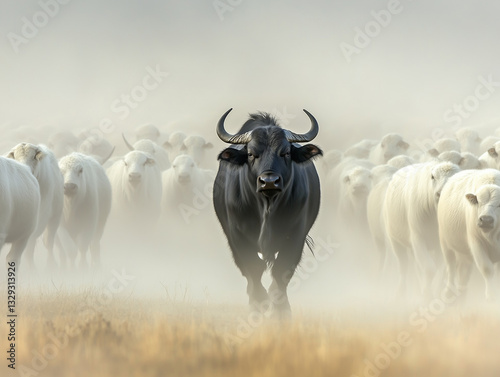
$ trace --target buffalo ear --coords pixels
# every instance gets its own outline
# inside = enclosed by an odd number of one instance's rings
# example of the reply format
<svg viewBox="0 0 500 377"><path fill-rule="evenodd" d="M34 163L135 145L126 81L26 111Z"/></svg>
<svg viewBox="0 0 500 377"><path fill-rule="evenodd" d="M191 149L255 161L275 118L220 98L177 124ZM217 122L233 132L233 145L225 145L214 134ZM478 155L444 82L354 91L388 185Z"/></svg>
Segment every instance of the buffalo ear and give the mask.
<svg viewBox="0 0 500 377"><path fill-rule="evenodd" d="M248 155L246 149L241 150L229 147L222 151L218 156L218 160L223 160L233 164L240 165L242 165L247 162L248 158Z"/></svg>
<svg viewBox="0 0 500 377"><path fill-rule="evenodd" d="M479 204L478 203L477 196L473 194L469 193L470 194L466 194L466 196L465 196L469 202L473 205Z"/></svg>
<svg viewBox="0 0 500 377"><path fill-rule="evenodd" d="M294 162L301 163L307 161L316 156L323 155L323 153L321 149L315 145L311 144L307 144L299 147L292 145L291 148L291 157Z"/></svg>
<svg viewBox="0 0 500 377"><path fill-rule="evenodd" d="M35 157L39 162L45 155L45 153L41 150L37 150L37 152L35 156Z"/></svg>
<svg viewBox="0 0 500 377"><path fill-rule="evenodd" d="M15 158L14 156L14 152L12 151L11 150L7 156L7 158L13 159Z"/></svg>

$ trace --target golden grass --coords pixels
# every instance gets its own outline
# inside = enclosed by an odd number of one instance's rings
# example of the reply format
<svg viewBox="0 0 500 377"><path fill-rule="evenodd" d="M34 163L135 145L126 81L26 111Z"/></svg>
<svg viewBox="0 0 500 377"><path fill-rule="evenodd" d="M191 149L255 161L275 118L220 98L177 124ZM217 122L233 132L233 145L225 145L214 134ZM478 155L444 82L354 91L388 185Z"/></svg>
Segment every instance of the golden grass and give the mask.
<svg viewBox="0 0 500 377"><path fill-rule="evenodd" d="M493 315L469 315L459 320L453 314L445 313L429 323L425 331L420 332L409 324L404 313L398 321L392 318L385 321L361 321L354 319L346 309L333 313L302 313L298 310L290 322L280 323L266 318L259 326L242 325L245 320L261 322L258 317L250 317L246 308L240 306L195 303L116 297L94 309L88 304L96 301L97 292L86 291L78 293L23 294L18 305L17 371L11 375L58 376L173 376L223 377L252 376L260 377L321 376L375 376L374 371L367 371L367 364L389 359L390 364L380 372L382 376L469 377L500 376L500 319ZM395 357L383 356L381 343L388 344L397 340L400 332L408 332L412 344L401 348L401 354ZM0 329L0 344L6 346L7 329L4 325ZM45 364L33 359L38 353L50 355ZM2 364L0 376L9 375L7 367Z"/></svg>

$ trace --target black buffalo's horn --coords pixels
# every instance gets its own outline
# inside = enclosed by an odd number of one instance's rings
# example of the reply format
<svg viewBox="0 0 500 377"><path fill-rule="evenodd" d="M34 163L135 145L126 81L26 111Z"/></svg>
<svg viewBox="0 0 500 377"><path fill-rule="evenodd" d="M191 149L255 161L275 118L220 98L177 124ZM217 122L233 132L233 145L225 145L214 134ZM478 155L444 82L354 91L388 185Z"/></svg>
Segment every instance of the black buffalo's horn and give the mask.
<svg viewBox="0 0 500 377"><path fill-rule="evenodd" d="M297 142L308 142L314 139L317 135L319 131L319 127L317 122L313 115L306 110L304 108L303 110L309 118L311 122L311 128L307 133L303 134L297 134L293 132L288 130L284 130L287 140L292 143Z"/></svg>
<svg viewBox="0 0 500 377"><path fill-rule="evenodd" d="M134 151L134 147L129 143L125 137L124 133L122 131L122 137L124 141L128 148L132 151Z"/></svg>
<svg viewBox="0 0 500 377"><path fill-rule="evenodd" d="M227 143L234 144L244 144L248 143L251 139L251 131L242 134L238 134L232 135L227 132L224 127L224 123L227 116L232 110L232 107L221 117L217 125L217 134L221 140ZM285 135L288 141L292 143L299 142L308 142L314 139L317 135L319 131L319 127L317 122L313 115L306 110L304 108L303 110L309 118L311 122L311 128L307 133L303 134L297 134L291 131L284 129Z"/></svg>
<svg viewBox="0 0 500 377"><path fill-rule="evenodd" d="M242 134L238 134L232 135L227 132L224 127L224 123L227 116L232 110L231 108L223 114L219 121L217 125L216 131L219 138L223 141L227 143L234 144L244 144L248 143L251 139L251 131Z"/></svg>

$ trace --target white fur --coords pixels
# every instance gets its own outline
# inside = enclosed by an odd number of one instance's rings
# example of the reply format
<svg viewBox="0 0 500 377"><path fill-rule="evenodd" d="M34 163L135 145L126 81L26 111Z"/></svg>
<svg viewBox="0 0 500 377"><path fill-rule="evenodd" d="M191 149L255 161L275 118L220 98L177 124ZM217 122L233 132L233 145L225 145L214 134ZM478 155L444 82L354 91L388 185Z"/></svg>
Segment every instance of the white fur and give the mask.
<svg viewBox="0 0 500 377"><path fill-rule="evenodd" d="M441 247L445 258L448 274L447 289L451 290L456 284L459 291L464 292L468 283L473 261L476 264L486 283L486 297L490 298L492 294L493 263L500 259L500 245L498 241L500 236L500 172L493 169L469 170L461 172L449 179L449 184L443 189L438 208L438 221ZM492 229L485 231L480 226L480 217L485 215L493 217L494 223ZM474 195L479 203L474 204L465 196L469 194Z"/></svg>
<svg viewBox="0 0 500 377"><path fill-rule="evenodd" d="M456 130L455 136L459 142L461 146L461 152L469 152L477 155L479 152L482 139L479 136L478 132L471 128L464 127Z"/></svg>
<svg viewBox="0 0 500 377"><path fill-rule="evenodd" d="M92 266L100 266L100 242L111 207L111 185L102 166L94 158L75 152L59 160L59 166L64 179L64 204L62 225L60 229L70 237L80 254L80 266L84 269L87 265L86 258L87 252L90 248ZM72 196L69 192L70 185L76 185Z"/></svg>
<svg viewBox="0 0 500 377"><path fill-rule="evenodd" d="M378 144L374 146L370 153L369 158L370 161L375 164L383 164L392 158L398 155L405 154L408 150L409 144L405 142L401 136L395 133L391 133L384 136Z"/></svg>
<svg viewBox="0 0 500 377"><path fill-rule="evenodd" d="M206 141L202 136L196 135L190 135L185 138L183 142L183 146L181 148L181 152L188 155L192 157L197 166L208 166L206 157L206 151L213 148L212 143ZM215 162L217 159L213 158L208 161Z"/></svg>
<svg viewBox="0 0 500 377"><path fill-rule="evenodd" d="M28 167L10 158L0 157L0 250L5 243L11 243L11 249L7 256L7 263L14 262L18 269L21 256L31 236L36 229L39 215L40 199L40 191L38 183Z"/></svg>
<svg viewBox="0 0 500 377"><path fill-rule="evenodd" d="M147 153L140 151L131 151L121 159L115 162L107 171L108 176L111 183L113 195L113 213L123 218L132 217L138 217L139 221L144 221L150 223L155 223L158 219L160 215L160 208L162 187L161 180L161 173L153 156Z"/></svg>
<svg viewBox="0 0 500 377"><path fill-rule="evenodd" d="M212 170L198 168L192 156L186 155L181 155L176 157L172 164L173 166L162 174L163 189L162 202L162 210L165 216L177 218L181 217L186 223L190 222L193 216L196 216L203 212L211 210L211 200L212 190L215 174Z"/></svg>
<svg viewBox="0 0 500 377"><path fill-rule="evenodd" d="M54 239L62 217L64 195L63 192L63 178L59 168L58 163L53 153L45 145L37 145L26 143L21 143L16 146L9 152L8 157L13 159L28 166L37 180L39 185L41 198L39 215L36 229L29 241L26 254L30 265L34 266L34 251L37 238L46 230L45 241L45 245L48 251L48 265L53 268L56 264L54 254Z"/></svg>
<svg viewBox="0 0 500 377"><path fill-rule="evenodd" d="M167 170L170 166L170 162L168 153L161 147L155 143L150 140L144 139L136 142L133 146L135 151L141 151L151 155L155 160L158 167L161 171Z"/></svg>
<svg viewBox="0 0 500 377"><path fill-rule="evenodd" d="M400 275L399 292L403 293L405 289L408 259L407 247L412 250L417 264L417 268L422 284L422 292L426 295L430 294L432 281L436 272L436 262L433 258L439 256L437 251L439 247L436 212L436 205L439 199L440 193L448 178L459 171L459 167L449 162L436 163L432 161L427 163L411 165L399 170L392 178L388 185L383 207L383 216L385 228L393 250L398 259ZM436 252L434 256L431 251Z"/></svg>

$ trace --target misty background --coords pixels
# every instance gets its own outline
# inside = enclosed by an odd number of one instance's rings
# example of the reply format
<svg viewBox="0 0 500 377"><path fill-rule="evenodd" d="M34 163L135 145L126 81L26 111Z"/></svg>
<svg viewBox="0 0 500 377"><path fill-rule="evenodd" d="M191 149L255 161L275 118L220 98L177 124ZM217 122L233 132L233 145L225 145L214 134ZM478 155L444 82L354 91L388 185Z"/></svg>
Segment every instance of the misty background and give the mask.
<svg viewBox="0 0 500 377"><path fill-rule="evenodd" d="M297 132L305 132L310 127L302 108L314 114L320 124L320 134L314 141L326 151L335 148L342 149L363 138L379 138L389 132L399 132L410 141L416 138L430 138L436 128L448 129L452 126L443 119L446 110L473 94L480 76L500 81L500 51L497 46L500 4L491 0L477 3L463 1L432 2L401 0L399 13L392 15L389 24L348 62L340 47L342 43L355 44L356 28L362 29L375 18L372 13L387 9L388 1L274 1L254 0L229 3L225 0L159 1L120 0L73 0L59 7L58 13L16 52L11 43L12 32L22 36L23 18L30 20L41 8L39 2L7 0L0 4L0 130L26 126L76 130L97 127L103 118L110 118L115 126L113 138L144 123L152 123L167 133L178 130L200 133L214 143L213 160L224 145L215 136L215 123L229 107L235 108L227 120L227 130L235 132L251 111L269 111L282 118L283 125ZM238 302L246 302L245 282L231 259L230 252L217 223L212 218L203 231L185 230L186 247L180 236L175 244L168 238L178 230L163 229L154 241L123 245L105 234L103 257L105 264L119 269L124 263L132 268L142 262L141 278L154 280L155 293L163 291L159 281L180 292L190 283L196 297L224 292L223 299L237 298ZM169 75L124 118L112 110L112 103L142 82L148 68L158 67ZM350 286L351 271L339 267L333 257L322 264L314 278L303 279L300 293L304 301L321 287L332 293L327 283L334 275L345 277L345 287ZM499 93L493 92L460 126L488 125L494 128L500 126ZM221 14L215 9L221 3L232 8ZM291 293L292 308L300 301ZM164 277L151 278L152 269Z"/></svg>

